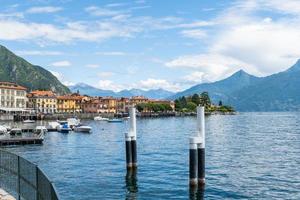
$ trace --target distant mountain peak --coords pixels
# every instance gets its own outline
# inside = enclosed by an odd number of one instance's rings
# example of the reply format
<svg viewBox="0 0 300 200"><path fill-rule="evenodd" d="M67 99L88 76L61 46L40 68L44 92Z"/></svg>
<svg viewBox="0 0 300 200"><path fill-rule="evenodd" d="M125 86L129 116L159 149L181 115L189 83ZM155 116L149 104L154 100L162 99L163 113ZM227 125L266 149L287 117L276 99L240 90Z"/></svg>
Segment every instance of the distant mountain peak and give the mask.
<svg viewBox="0 0 300 200"><path fill-rule="evenodd" d="M286 71L288 72L293 72L300 71L300 59L298 59L296 63L291 67Z"/></svg>
<svg viewBox="0 0 300 200"><path fill-rule="evenodd" d="M242 69L238 70L240 71L235 72L232 76L253 76Z"/></svg>

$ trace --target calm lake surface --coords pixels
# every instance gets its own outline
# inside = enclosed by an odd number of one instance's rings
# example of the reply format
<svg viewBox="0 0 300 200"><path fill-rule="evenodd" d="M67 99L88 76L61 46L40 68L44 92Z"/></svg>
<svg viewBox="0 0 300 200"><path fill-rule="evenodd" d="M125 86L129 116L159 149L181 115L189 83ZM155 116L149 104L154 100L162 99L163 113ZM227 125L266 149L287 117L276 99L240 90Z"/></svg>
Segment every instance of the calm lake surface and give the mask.
<svg viewBox="0 0 300 200"><path fill-rule="evenodd" d="M20 146L7 149L21 155L38 164L55 184L61 199L65 200L117 199L199 199L203 198L208 199L300 199L300 113L242 113L234 116L210 116L206 118L206 183L205 191L190 192L188 185L188 170L189 136L195 134L196 117L174 118L138 119L137 123L138 139L138 165L137 180L126 181L124 133L128 128L128 123L114 124L105 122L83 121L85 125L93 126L93 133L89 134L79 133L64 134L53 132L46 134L44 145L38 146Z"/></svg>

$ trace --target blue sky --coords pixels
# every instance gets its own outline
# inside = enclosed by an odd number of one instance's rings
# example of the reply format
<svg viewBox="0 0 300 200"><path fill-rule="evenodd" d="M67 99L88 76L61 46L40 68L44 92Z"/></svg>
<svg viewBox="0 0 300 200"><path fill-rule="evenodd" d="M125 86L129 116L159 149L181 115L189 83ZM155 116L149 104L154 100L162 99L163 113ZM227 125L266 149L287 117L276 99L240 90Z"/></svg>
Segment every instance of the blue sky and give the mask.
<svg viewBox="0 0 300 200"><path fill-rule="evenodd" d="M49 70L67 85L83 82L104 89L120 90L133 88L150 89L161 88L174 91L179 91L199 83L215 81L224 78L241 69L258 76L264 76L284 70L293 64L300 56L300 0L248 0L238 1L221 0L217 1L205 0L163 0L110 1L106 0L97 1L87 0L83 1L67 0L0 0L0 43L32 63L43 67Z"/></svg>

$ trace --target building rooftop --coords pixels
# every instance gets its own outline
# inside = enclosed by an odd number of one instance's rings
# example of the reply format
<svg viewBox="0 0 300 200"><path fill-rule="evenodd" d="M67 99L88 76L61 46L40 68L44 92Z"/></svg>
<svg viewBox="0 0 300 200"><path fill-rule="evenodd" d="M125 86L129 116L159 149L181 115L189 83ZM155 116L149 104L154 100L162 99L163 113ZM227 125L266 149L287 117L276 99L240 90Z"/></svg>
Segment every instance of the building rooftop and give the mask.
<svg viewBox="0 0 300 200"><path fill-rule="evenodd" d="M27 88L19 85L15 83L9 82L0 82L0 88L4 89L8 89L23 90L27 90Z"/></svg>
<svg viewBox="0 0 300 200"><path fill-rule="evenodd" d="M30 92L28 95L28 97L55 97L55 93L54 93L51 91L46 91L37 90Z"/></svg>

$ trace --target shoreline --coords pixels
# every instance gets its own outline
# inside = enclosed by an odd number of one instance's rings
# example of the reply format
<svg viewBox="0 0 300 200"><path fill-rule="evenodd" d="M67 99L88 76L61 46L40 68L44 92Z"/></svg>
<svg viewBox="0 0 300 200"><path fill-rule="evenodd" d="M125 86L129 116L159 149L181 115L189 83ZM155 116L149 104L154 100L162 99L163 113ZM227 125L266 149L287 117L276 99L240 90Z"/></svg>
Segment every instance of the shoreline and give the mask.
<svg viewBox="0 0 300 200"><path fill-rule="evenodd" d="M64 120L64 119L76 117L82 119L94 119L94 117L99 116L107 118L119 118L128 117L128 113L65 113L63 114L58 113L54 114L37 114L27 115L29 114L23 115L0 115L0 121L22 121L28 119L39 121L40 120ZM168 117L179 117L192 116L196 116L196 112L167 112L159 113L147 112L143 112L141 113L137 113L137 117L142 118L147 118ZM206 112L205 115L235 115L239 113L235 112L222 112L216 111L214 112Z"/></svg>

